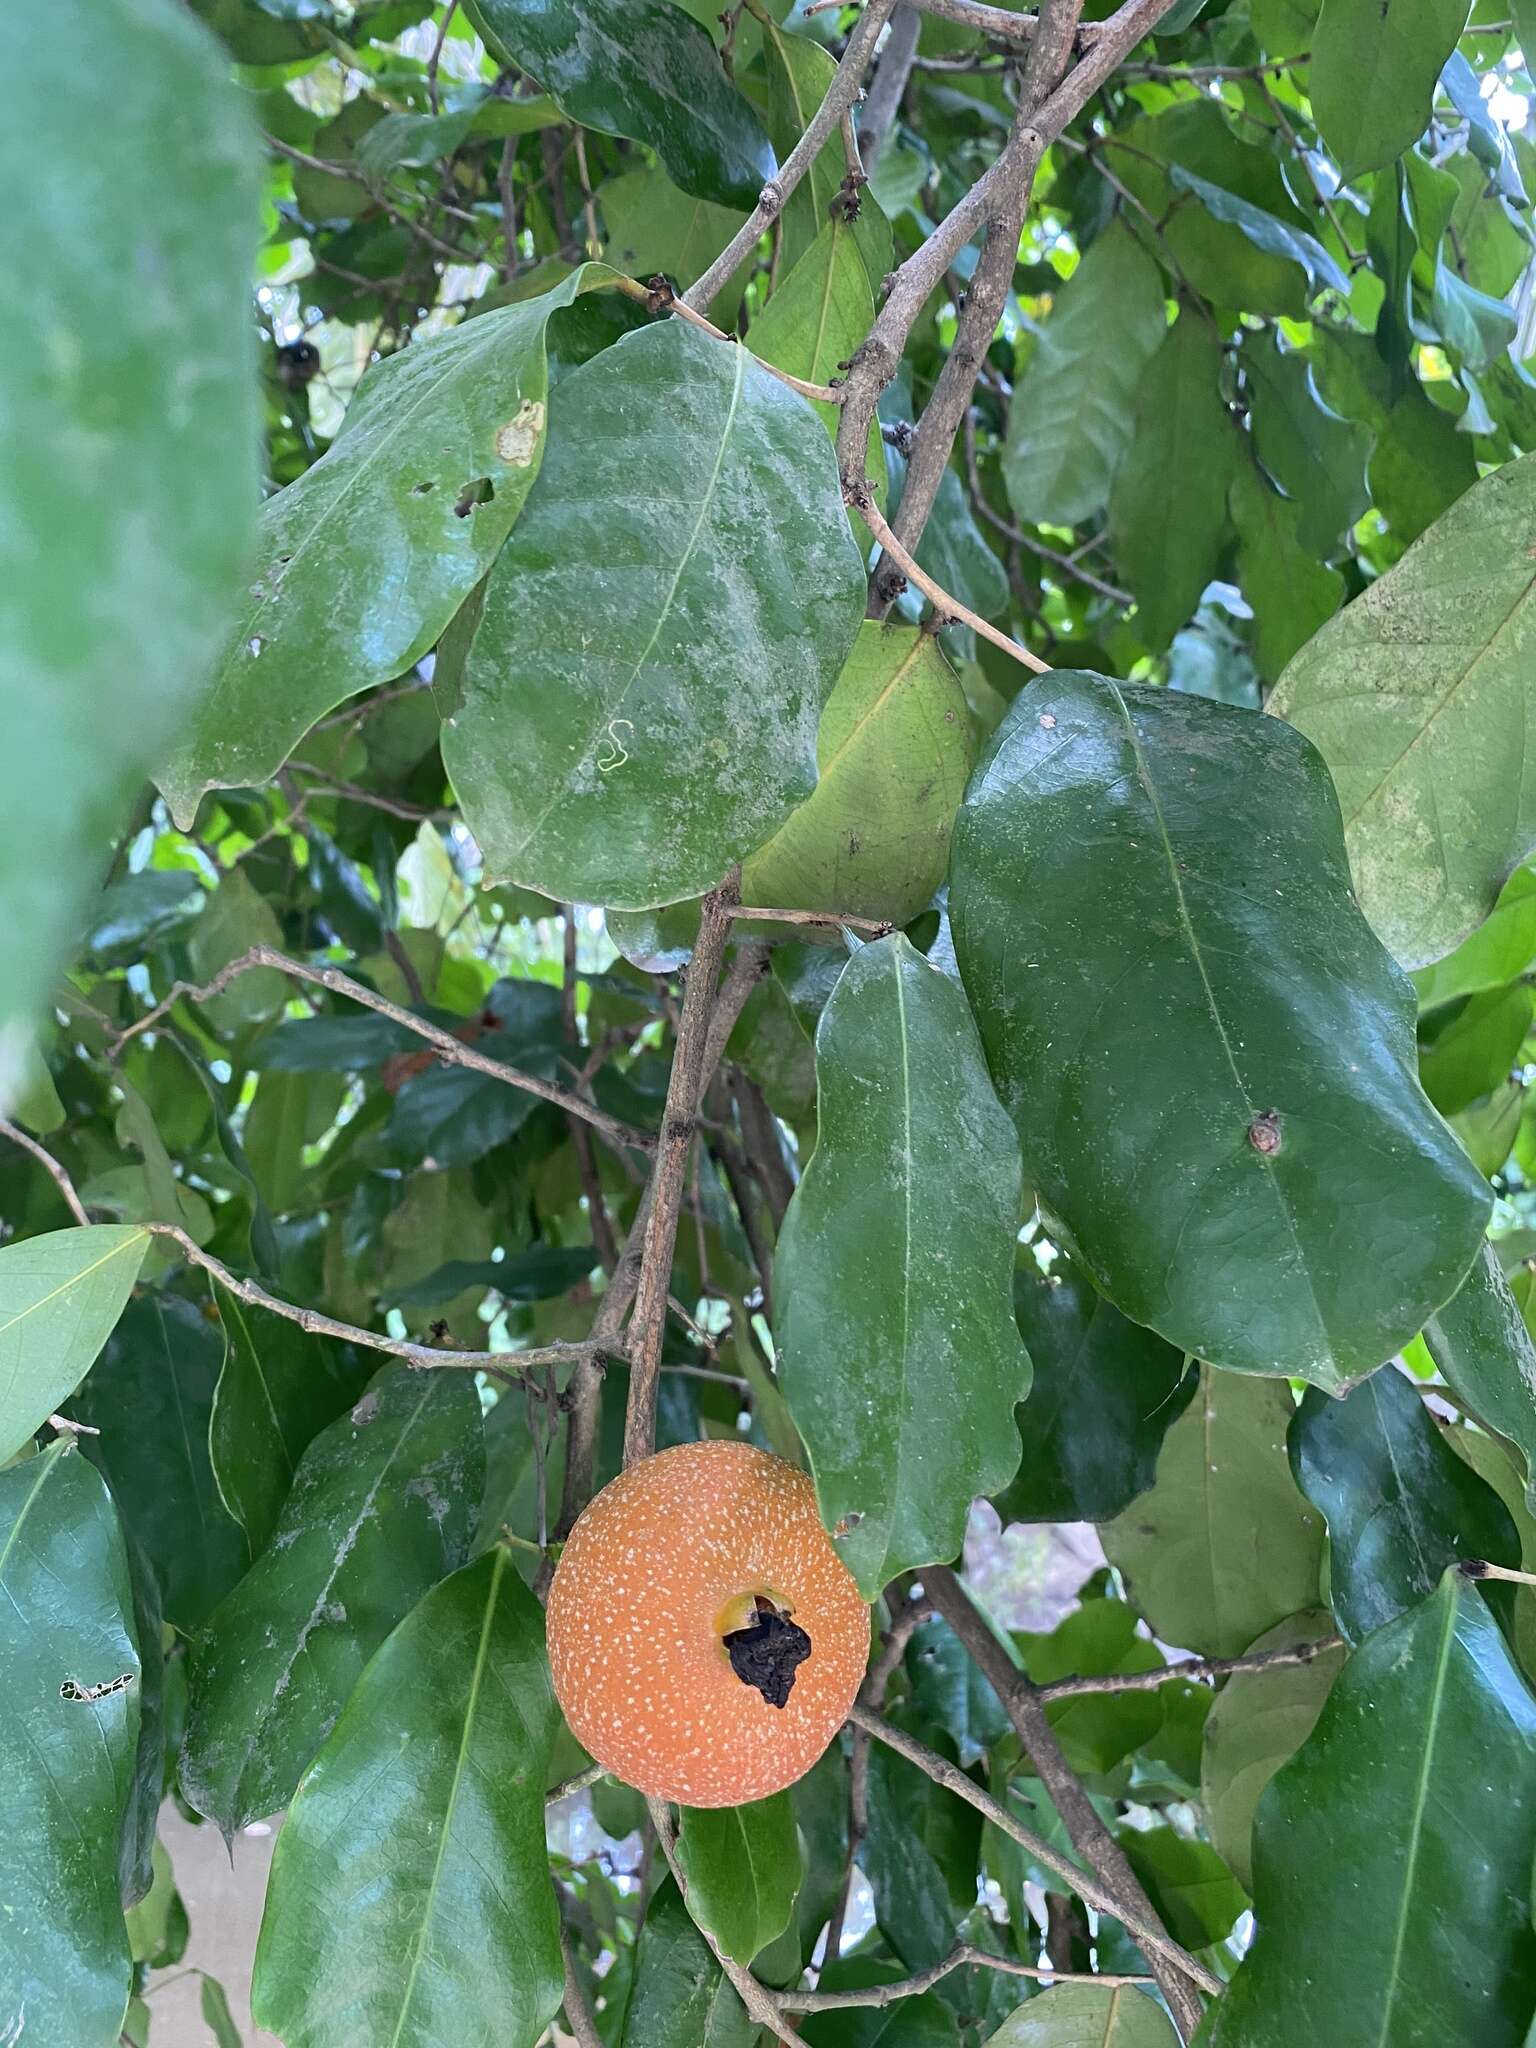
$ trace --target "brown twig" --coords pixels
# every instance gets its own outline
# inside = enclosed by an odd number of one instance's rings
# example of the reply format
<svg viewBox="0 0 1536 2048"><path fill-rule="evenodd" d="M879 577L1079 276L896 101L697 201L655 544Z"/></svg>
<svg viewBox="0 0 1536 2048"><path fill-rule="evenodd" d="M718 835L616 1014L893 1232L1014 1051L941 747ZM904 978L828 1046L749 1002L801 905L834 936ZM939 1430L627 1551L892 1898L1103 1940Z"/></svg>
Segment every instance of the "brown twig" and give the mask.
<svg viewBox="0 0 1536 2048"><path fill-rule="evenodd" d="M727 882L704 898L698 937L687 975L686 991L676 1038L661 1135L652 1171L650 1207L645 1226L629 1343L630 1381L624 1440L625 1465L651 1454L654 1444L658 1375L673 1252L689 1153L706 1076L704 1063L720 973L738 894L738 879L734 872Z"/></svg>
<svg viewBox="0 0 1536 2048"><path fill-rule="evenodd" d="M19 1126L7 1119L0 1118L0 1135L28 1152L52 1178L76 1222L83 1226L89 1226L90 1218L66 1169L42 1144Z"/></svg>
<svg viewBox="0 0 1536 2048"><path fill-rule="evenodd" d="M965 606L927 575L899 540L877 507L868 483L860 477L844 485L844 497L861 515L873 536L906 578L929 599L942 619L965 624L1036 673L1047 673L1052 666Z"/></svg>
<svg viewBox="0 0 1536 2048"><path fill-rule="evenodd" d="M756 921L781 923L796 926L842 928L869 933L873 937L887 937L895 928L890 921L866 918L852 914L798 909L739 906L731 914L736 921Z"/></svg>
<svg viewBox="0 0 1536 2048"><path fill-rule="evenodd" d="M602 2038L587 2002L577 1971L574 1945L562 1911L560 1922L560 1943L564 1972L563 2008L567 2025L577 2048L605 2048Z"/></svg>
<svg viewBox="0 0 1536 2048"><path fill-rule="evenodd" d="M426 88L431 111L435 114L439 111L438 75L444 46L450 28L458 8L459 0L448 0L425 71Z"/></svg>
<svg viewBox="0 0 1536 2048"><path fill-rule="evenodd" d="M1330 1635L1292 1647L1231 1657L1186 1660L1142 1672L1082 1676L1072 1675L1034 1687L1036 1697L1045 1704L1067 1697L1151 1691L1178 1680L1210 1684L1233 1675L1260 1672L1279 1667L1305 1665L1328 1652L1344 1647L1342 1637Z"/></svg>
<svg viewBox="0 0 1536 2048"><path fill-rule="evenodd" d="M545 1794L545 1806L551 1806L591 1786L607 1774L605 1766L594 1762L559 1783Z"/></svg>
<svg viewBox="0 0 1536 2048"><path fill-rule="evenodd" d="M316 785L303 794L308 801L329 795L347 799L408 822L439 821L455 817L457 813L448 807L426 807L383 795L332 775L326 770L302 761L291 761L284 772L298 773L316 779Z"/></svg>
<svg viewBox="0 0 1536 2048"><path fill-rule="evenodd" d="M1170 1940L1123 1850L1098 1815L1085 1788L1066 1761L1042 1701L947 1566L924 1569L923 1587L995 1691L1078 1854L1093 1867L1097 1881L1113 1901L1108 1909L1137 1933L1183 2040L1190 2040L1201 2018L1201 2007L1191 1987L1194 1983L1219 1996L1220 1982ZM1090 1904L1098 1905L1078 1881L1074 1886ZM1147 1929L1154 1930L1157 1940L1148 1940Z"/></svg>
<svg viewBox="0 0 1536 2048"><path fill-rule="evenodd" d="M987 499L981 485L978 470L974 416L969 411L963 423L963 446L972 502L985 520L1008 539L1109 600L1127 606L1133 601L1131 595L1083 568L1070 556L1062 554L1022 530L996 512Z"/></svg>
<svg viewBox="0 0 1536 2048"><path fill-rule="evenodd" d="M1060 84L1070 59L1084 0L1041 0L1036 32L1031 42L1014 123L1001 160L1010 162L1009 176L995 195L985 226L982 250L966 291L955 340L913 434L894 532L909 553L917 548L946 470L959 426L968 413L977 375L995 336L1012 285L1021 232L1047 138L1038 125L1039 110ZM871 615L882 616L901 589L900 564L877 563L871 582Z"/></svg>
<svg viewBox="0 0 1536 2048"><path fill-rule="evenodd" d="M1031 1965L985 1951L971 1944L961 1944L939 1963L902 1980L857 1991L837 1992L785 1992L777 1994L777 2002L782 2011L807 2013L870 2007L886 2007L929 1990L958 1968L972 1966L1053 1984L1080 1984L1103 1988L1120 1988L1150 1985L1154 1980L1147 1976L1107 1973L1076 1973Z"/></svg>
<svg viewBox="0 0 1536 2048"><path fill-rule="evenodd" d="M505 139L497 169L497 186L501 215L502 260L500 271L502 283L510 283L516 271L518 230L514 175L519 137L512 135Z"/></svg>
<svg viewBox="0 0 1536 2048"><path fill-rule="evenodd" d="M116 1036L110 1051L114 1060L129 1040L155 1026L183 997L199 1005L224 991L238 976L258 968L271 968L299 981L347 998L386 1018L434 1046L443 1063L465 1067L531 1093L583 1119L616 1146L651 1152L657 1142L650 1134L635 1130L598 1108L596 1104L555 1083L480 1053L442 1028L389 1001L335 968L299 962L266 945L255 945L226 965L205 984L176 982L161 1001Z"/></svg>
<svg viewBox="0 0 1536 2048"><path fill-rule="evenodd" d="M862 148L864 170L872 168L878 161L900 111L916 55L922 15L917 7L906 4L896 6L858 124L858 140Z"/></svg>
<svg viewBox="0 0 1536 2048"><path fill-rule="evenodd" d="M850 1711L849 1721L906 1758L936 1783L957 1794L1029 1853L1038 1863L1062 1877L1090 1906L1119 1920L1151 1959L1161 1960L1169 1969L1218 1996L1224 1987L1212 1972L1172 1941L1154 1916L1128 1904L1097 1875L1073 1863L971 1779L960 1767L857 1703ZM925 1569L924 1585L932 1574Z"/></svg>
<svg viewBox="0 0 1536 2048"><path fill-rule="evenodd" d="M782 211L785 204L840 124L843 114L855 104L878 38L894 8L897 0L871 0L854 30L822 102L806 130L772 180L764 186L756 207L732 240L698 280L683 294L683 301L690 310L702 313Z"/></svg>
<svg viewBox="0 0 1536 2048"><path fill-rule="evenodd" d="M264 133L263 140L275 153L300 166L364 186L383 212L409 233L454 264L473 264L477 259L475 254L442 240L416 220L384 198L371 186L365 174L354 165L324 161L280 140L269 133Z"/></svg>

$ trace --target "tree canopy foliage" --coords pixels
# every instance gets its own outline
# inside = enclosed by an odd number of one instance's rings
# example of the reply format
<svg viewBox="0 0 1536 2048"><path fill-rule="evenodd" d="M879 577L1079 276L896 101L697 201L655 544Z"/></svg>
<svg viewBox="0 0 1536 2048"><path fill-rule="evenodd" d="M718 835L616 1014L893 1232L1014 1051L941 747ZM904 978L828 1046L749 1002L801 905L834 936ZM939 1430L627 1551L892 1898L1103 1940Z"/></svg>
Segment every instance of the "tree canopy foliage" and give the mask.
<svg viewBox="0 0 1536 2048"><path fill-rule="evenodd" d="M0 685L8 712L0 992L0 1822L0 2043L143 2048L189 1931L156 1821L167 1798L226 1837L280 1814L251 2007L288 2048L866 2048L1523 2047L1536 2020L1536 771L1533 1L1303 0L793 0L59 0L0 70L15 307L0 378ZM811 1474L821 1519L873 1617L870 1666L846 1727L803 1778L765 1801L698 1811L645 1800L578 1747L552 1690L542 1610L564 1541L600 1487L659 1447L746 1439ZM958 1567L975 1501L1007 1525L1086 1524L1104 1559L1050 1633L1005 1628ZM213 1978L201 2010L219 2048L241 2035Z"/></svg>

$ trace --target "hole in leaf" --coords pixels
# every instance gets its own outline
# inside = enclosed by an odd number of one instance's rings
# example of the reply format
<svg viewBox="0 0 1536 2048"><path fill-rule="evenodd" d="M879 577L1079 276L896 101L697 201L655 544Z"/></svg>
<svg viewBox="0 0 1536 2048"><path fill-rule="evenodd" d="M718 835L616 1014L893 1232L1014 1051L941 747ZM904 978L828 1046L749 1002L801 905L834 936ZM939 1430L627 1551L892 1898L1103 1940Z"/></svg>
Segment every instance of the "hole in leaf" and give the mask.
<svg viewBox="0 0 1536 2048"><path fill-rule="evenodd" d="M421 481L412 486L410 494L418 497L427 495L436 487L434 481Z"/></svg>
<svg viewBox="0 0 1536 2048"><path fill-rule="evenodd" d="M478 505L492 501L494 490L490 478L482 477L463 484L455 503L454 512L460 518L468 517Z"/></svg>

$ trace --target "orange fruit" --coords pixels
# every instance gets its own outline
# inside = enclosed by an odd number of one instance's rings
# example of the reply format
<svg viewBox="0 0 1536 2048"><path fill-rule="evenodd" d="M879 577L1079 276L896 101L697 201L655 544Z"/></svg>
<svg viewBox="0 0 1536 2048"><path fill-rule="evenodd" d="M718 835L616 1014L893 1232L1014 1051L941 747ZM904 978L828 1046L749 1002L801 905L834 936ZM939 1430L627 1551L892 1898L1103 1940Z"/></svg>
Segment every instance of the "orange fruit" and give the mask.
<svg viewBox="0 0 1536 2048"><path fill-rule="evenodd" d="M552 1582L547 1609L548 1646L555 1691L575 1737L606 1770L649 1795L696 1807L730 1806L763 1798L802 1777L836 1736L863 1678L870 1644L870 1613L819 1520L812 1480L792 1466L744 1442L703 1441L670 1448L627 1469L593 1500L572 1529Z"/></svg>

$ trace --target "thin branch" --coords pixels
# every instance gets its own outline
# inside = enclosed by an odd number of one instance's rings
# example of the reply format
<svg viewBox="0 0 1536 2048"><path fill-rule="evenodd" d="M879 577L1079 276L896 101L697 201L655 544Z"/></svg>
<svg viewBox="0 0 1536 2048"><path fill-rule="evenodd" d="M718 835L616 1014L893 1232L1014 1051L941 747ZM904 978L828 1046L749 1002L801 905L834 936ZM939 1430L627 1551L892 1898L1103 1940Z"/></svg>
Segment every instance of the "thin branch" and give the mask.
<svg viewBox="0 0 1536 2048"><path fill-rule="evenodd" d="M777 1996L758 1983L748 1970L724 1954L711 1931L699 1925L699 1930L726 1976L740 1995L750 2018L760 2026L768 2028L786 2048L805 2048L799 2034L783 2018ZM670 1809L665 1801L648 1797L646 1804L667 1864L686 1903L688 1884L677 1858Z"/></svg>
<svg viewBox="0 0 1536 2048"><path fill-rule="evenodd" d="M677 1030L662 1131L652 1171L652 1199L645 1227L629 1344L630 1380L624 1442L625 1465L650 1455L654 1446L658 1378L671 1266L691 1144L705 1080L704 1059L733 909L738 898L738 879L734 872L727 882L704 898L698 938L687 974L685 998Z"/></svg>
<svg viewBox="0 0 1536 2048"><path fill-rule="evenodd" d="M28 1152L47 1172L54 1181L71 1213L80 1225L89 1226L90 1218L66 1169L42 1144L19 1126L7 1119L0 1118L0 1135Z"/></svg>
<svg viewBox="0 0 1536 2048"><path fill-rule="evenodd" d="M361 185L369 191L374 203L401 227L454 264L472 264L478 260L475 254L444 241L374 190L365 174L354 165L319 159L265 132L262 139L271 150L299 166Z"/></svg>
<svg viewBox="0 0 1536 2048"><path fill-rule="evenodd" d="M478 1052L442 1028L389 1001L335 968L299 962L266 945L256 945L223 967L207 984L175 983L160 1002L116 1036L110 1051L114 1060L128 1040L153 1027L184 997L199 1005L224 991L240 975L257 968L269 968L346 998L386 1018L434 1046L442 1062L467 1068L535 1095L585 1120L616 1146L651 1152L657 1143L651 1134L635 1130L603 1111L592 1102L555 1083Z"/></svg>
<svg viewBox="0 0 1536 2048"><path fill-rule="evenodd" d="M1342 1637L1330 1635L1292 1647L1225 1658L1191 1659L1140 1672L1085 1676L1072 1675L1034 1687L1036 1697L1045 1704L1067 1697L1151 1691L1178 1680L1212 1684L1231 1675L1260 1672L1280 1667L1306 1665L1328 1652L1344 1647Z"/></svg>
<svg viewBox="0 0 1536 2048"><path fill-rule="evenodd" d="M897 120L913 66L921 27L920 9L910 4L900 4L891 17L889 31L879 57L857 129L866 171L875 165Z"/></svg>
<svg viewBox="0 0 1536 2048"><path fill-rule="evenodd" d="M1051 1984L1078 1984L1104 1988L1118 1988L1150 1985L1155 1981L1149 1976L1108 1973L1075 1973L1031 1965L991 1953L970 1944L961 1944L939 1963L902 1980L857 1991L835 1992L785 1992L777 1995L778 2004L783 2011L808 2013L869 2007L887 2007L903 1999L924 1993L960 1967L974 1966Z"/></svg>
<svg viewBox="0 0 1536 2048"><path fill-rule="evenodd" d="M548 1807L589 1787L607 1774L605 1765L593 1762L559 1783L553 1788L546 1792L544 1804Z"/></svg>
<svg viewBox="0 0 1536 2048"><path fill-rule="evenodd" d="M450 28L458 8L459 0L448 0L426 68L425 77L429 103L432 113L436 114L439 110L438 76L443 50Z"/></svg>
<svg viewBox="0 0 1536 2048"><path fill-rule="evenodd" d="M426 807L386 796L332 775L328 770L302 761L291 761L285 771L316 778L316 785L304 793L306 801L330 795L350 800L408 822L441 821L458 815L449 807Z"/></svg>
<svg viewBox="0 0 1536 2048"><path fill-rule="evenodd" d="M996 512L986 498L979 476L974 415L969 410L963 423L962 443L972 502L985 520L1006 538L1112 602L1127 606L1134 602L1131 595L1079 565L1072 557L1060 553L1034 538Z"/></svg>
<svg viewBox="0 0 1536 2048"><path fill-rule="evenodd" d="M1101 1819L1089 1795L1065 1759L1043 1703L948 1566L924 1569L923 1587L998 1696L1034 1770L1055 1807L1079 1856L1092 1865L1097 1880L1114 1902L1110 1910L1129 1927L1134 1925L1183 2041L1190 2040L1199 2024L1202 2012L1191 1982L1219 1995L1221 1983L1170 1939L1122 1848ZM1090 1904L1098 1904L1078 1883L1077 1888Z"/></svg>
<svg viewBox="0 0 1536 2048"><path fill-rule="evenodd" d="M844 498L857 509L877 542L899 568L907 580L928 597L944 620L961 622L1038 674L1049 672L1051 665L966 607L923 571L895 534L876 506L870 486L860 478L844 485Z"/></svg>
<svg viewBox="0 0 1536 2048"><path fill-rule="evenodd" d="M1146 1952L1216 1996L1225 1988L1212 1972L1176 1945L1156 1921L1119 1898L1098 1876L1072 1862L971 1779L963 1770L907 1733L856 1703L849 1715L850 1722L912 1762L932 1780L961 1797L1029 1853L1040 1865L1056 1873L1094 1909L1118 1919Z"/></svg>
<svg viewBox="0 0 1536 2048"><path fill-rule="evenodd" d="M1039 109L1060 83L1070 59L1084 0L1041 0L1036 34L1031 43L1011 133L1002 158L1010 162L1008 181L999 188L986 223L982 249L968 285L954 343L914 432L894 531L909 553L917 548L946 470L959 426L968 413L977 376L997 331L1013 281L1021 233L1047 138L1037 125ZM882 616L901 589L900 565L877 562L871 581L871 616Z"/></svg>
<svg viewBox="0 0 1536 2048"><path fill-rule="evenodd" d="M602 2038L589 2007L577 1970L574 1944L562 1912L560 1923L560 1943L564 1972L563 2008L567 2025L578 2048L605 2048Z"/></svg>
<svg viewBox="0 0 1536 2048"><path fill-rule="evenodd" d="M688 309L702 313L776 219L826 143L839 128L843 114L854 106L880 35L895 6L897 0L871 0L853 32L819 109L774 178L763 187L757 206L725 249L683 296Z"/></svg>
<svg viewBox="0 0 1536 2048"><path fill-rule="evenodd" d="M738 906L731 914L735 921L757 921L782 923L795 926L838 927L869 933L873 937L887 937L895 928L891 921L871 919L844 913L750 906Z"/></svg>
<svg viewBox="0 0 1536 2048"><path fill-rule="evenodd" d="M1490 1579L1528 1586L1536 1586L1536 1574L1502 1566L1486 1560L1466 1560L1458 1567L1463 1576L1475 1581Z"/></svg>

